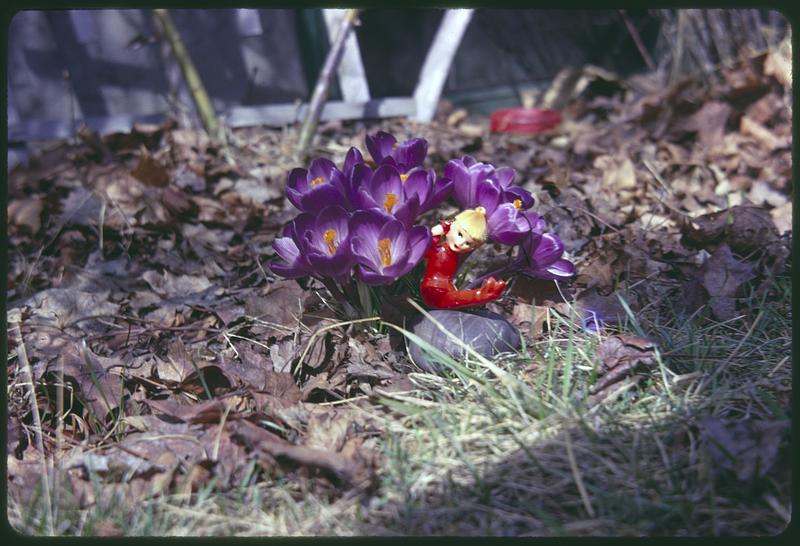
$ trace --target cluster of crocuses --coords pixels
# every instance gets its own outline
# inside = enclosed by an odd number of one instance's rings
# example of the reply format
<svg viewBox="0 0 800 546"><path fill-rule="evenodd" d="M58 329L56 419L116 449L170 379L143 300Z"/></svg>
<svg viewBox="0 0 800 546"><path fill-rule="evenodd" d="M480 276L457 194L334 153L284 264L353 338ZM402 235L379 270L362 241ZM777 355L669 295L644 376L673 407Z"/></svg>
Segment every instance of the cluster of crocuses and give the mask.
<svg viewBox="0 0 800 546"><path fill-rule="evenodd" d="M544 221L529 208L535 203L530 193L512 184L516 172L508 167L497 168L468 156L447 162L442 178L432 169L422 168L428 146L424 139L415 138L399 143L391 134L380 132L365 139L376 168L369 168L358 148L350 147L341 170L327 158L314 159L308 169L296 168L289 173L286 187L287 198L301 212L272 244L281 260L270 263L271 270L285 278L317 277L336 295L346 297L355 280L371 285L389 285L410 272L422 259L431 242L429 227L415 224L420 215L435 208L451 197L462 210L481 206L486 209L489 236L492 241L507 245L519 245L519 252L508 270L546 279L572 276L574 266L562 257L564 246L556 235L544 232Z"/></svg>

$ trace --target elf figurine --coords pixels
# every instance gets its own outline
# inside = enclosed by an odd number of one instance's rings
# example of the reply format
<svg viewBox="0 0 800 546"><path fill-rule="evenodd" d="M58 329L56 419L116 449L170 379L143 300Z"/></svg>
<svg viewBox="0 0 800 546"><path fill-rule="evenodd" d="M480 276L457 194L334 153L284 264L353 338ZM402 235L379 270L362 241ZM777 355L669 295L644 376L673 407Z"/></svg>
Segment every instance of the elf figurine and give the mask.
<svg viewBox="0 0 800 546"><path fill-rule="evenodd" d="M423 300L430 308L448 309L477 306L498 298L506 286L506 282L490 277L483 282L480 288L459 290L454 285L452 280L457 270L461 256L468 254L487 240L488 232L485 209L481 207L462 211L452 220L446 220L431 229L432 243L425 256L427 261L425 274L421 284L421 293Z"/></svg>

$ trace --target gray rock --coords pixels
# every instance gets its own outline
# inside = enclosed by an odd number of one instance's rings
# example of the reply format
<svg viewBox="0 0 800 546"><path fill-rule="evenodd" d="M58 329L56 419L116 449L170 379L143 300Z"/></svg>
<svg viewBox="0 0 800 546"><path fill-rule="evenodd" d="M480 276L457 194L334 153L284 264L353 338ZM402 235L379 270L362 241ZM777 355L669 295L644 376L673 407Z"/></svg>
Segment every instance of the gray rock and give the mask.
<svg viewBox="0 0 800 546"><path fill-rule="evenodd" d="M514 352L522 346L519 331L503 317L496 313L482 309L473 311L453 310L433 310L429 312L432 318L473 348L477 352L488 359L504 352ZM430 344L458 361L465 359L466 349L455 342L437 327L432 320L422 315L417 315L408 326L409 330ZM441 366L418 345L406 338L407 349L413 361L426 371L437 371Z"/></svg>

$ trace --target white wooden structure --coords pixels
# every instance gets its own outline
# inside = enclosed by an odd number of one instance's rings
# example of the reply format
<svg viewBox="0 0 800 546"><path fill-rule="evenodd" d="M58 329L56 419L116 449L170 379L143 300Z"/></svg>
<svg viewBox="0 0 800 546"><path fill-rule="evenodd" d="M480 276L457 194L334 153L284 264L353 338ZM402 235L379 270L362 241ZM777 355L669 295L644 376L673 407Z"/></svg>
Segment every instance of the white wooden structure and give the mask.
<svg viewBox="0 0 800 546"><path fill-rule="evenodd" d="M356 33L350 33L337 74L343 100L326 102L321 117L322 121L331 120L361 119L406 116L425 123L432 119L454 56L473 13L471 9L446 11L424 61L413 96L373 99L370 93ZM10 142L21 142L67 138L73 136L82 124L102 134L127 131L136 122L156 122L163 118L162 114L138 115L116 112L98 116L75 109L74 121L59 119L23 119L17 114L9 85L8 124L8 138ZM277 126L301 122L305 118L309 103L279 103L255 105L235 105L217 113L223 122L230 128L263 125ZM68 13L72 29L70 37L83 46L96 49L105 29L97 28L97 11L73 10ZM169 89L191 113L193 107L177 68L171 59L167 46L162 46L160 52ZM240 38L259 36L264 31L256 10L241 9L235 10L235 26ZM324 9L323 16L331 40L346 10ZM73 80L77 78L80 68L76 68ZM81 82L85 87L91 83ZM65 82L65 90L70 86Z"/></svg>

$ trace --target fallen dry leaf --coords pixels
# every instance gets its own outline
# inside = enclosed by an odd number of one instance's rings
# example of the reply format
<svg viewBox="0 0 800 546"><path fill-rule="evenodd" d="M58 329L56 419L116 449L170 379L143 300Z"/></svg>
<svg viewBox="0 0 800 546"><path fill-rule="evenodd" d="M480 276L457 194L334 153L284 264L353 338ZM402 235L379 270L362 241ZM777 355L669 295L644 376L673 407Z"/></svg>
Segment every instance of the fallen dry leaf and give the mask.
<svg viewBox="0 0 800 546"><path fill-rule="evenodd" d="M115 315L119 309L119 305L109 301L109 292L90 292L78 291L71 289L53 288L39 292L22 304L29 308L31 320L36 323L53 325L62 328L76 326L86 331L94 331L106 328L96 318Z"/></svg>
<svg viewBox="0 0 800 546"><path fill-rule="evenodd" d="M655 354L655 344L649 340L640 337L629 335L614 335L604 340L596 349L595 356L599 363L598 380L590 389L590 394L597 400L601 399L611 393L610 387L627 376L633 374L642 367L651 366L656 363Z"/></svg>
<svg viewBox="0 0 800 546"><path fill-rule="evenodd" d="M777 229L780 234L786 233L792 231L792 216L793 202L786 202L786 203L770 211L770 214Z"/></svg>
<svg viewBox="0 0 800 546"><path fill-rule="evenodd" d="M771 131L759 123L747 116L743 116L740 121L740 130L743 134L752 136L760 142L767 150L772 151L777 149L791 146L791 138L784 138L778 137Z"/></svg>
<svg viewBox="0 0 800 546"><path fill-rule="evenodd" d="M25 227L32 236L39 232L41 225L41 216L43 208L42 200L37 196L27 198L21 199L16 199L9 202L7 211L8 215L8 222L10 226Z"/></svg>
<svg viewBox="0 0 800 546"><path fill-rule="evenodd" d="M733 472L740 482L748 482L756 478L762 478L769 470L776 460L781 443L789 428L788 421L764 421L749 419L734 421L710 418L701 423L702 437L708 450L714 472L722 470Z"/></svg>
<svg viewBox="0 0 800 546"><path fill-rule="evenodd" d="M685 243L697 248L705 248L712 247L725 242L737 253L746 254L766 249L777 240L777 232L771 218L770 213L762 208L751 206L737 206L722 211L703 215L683 224L682 231Z"/></svg>
<svg viewBox="0 0 800 546"><path fill-rule="evenodd" d="M774 208L780 207L790 201L784 193L774 190L766 181L759 180L754 182L748 195L749 200L755 205L762 206L766 204Z"/></svg>
<svg viewBox="0 0 800 546"><path fill-rule="evenodd" d="M136 179L149 186L162 188L167 186L170 181L170 176L167 168L151 155L144 148L141 155L138 163L131 173Z"/></svg>
<svg viewBox="0 0 800 546"><path fill-rule="evenodd" d="M697 132L698 140L703 147L709 149L721 142L725 131L725 127L732 110L731 106L726 103L717 101L709 101L683 123L682 127L689 131Z"/></svg>
<svg viewBox="0 0 800 546"><path fill-rule="evenodd" d="M287 469L299 468L305 468L313 474L319 474L329 480L335 485L349 486L356 473L356 467L341 455L328 451L304 446L294 445L266 430L247 420L241 420L231 424L232 432L234 439L244 443L250 451L255 451L264 465L268 468L277 464Z"/></svg>
<svg viewBox="0 0 800 546"><path fill-rule="evenodd" d="M764 74L773 76L782 85L788 88L792 87L792 43L790 37L786 37L777 48L771 49L768 53L764 65Z"/></svg>
<svg viewBox="0 0 800 546"><path fill-rule="evenodd" d="M117 358L109 358L100 356L78 343L72 343L61 352L56 360L52 361L45 371L44 376L48 383L58 389L60 373L63 368L65 381L75 386L74 391L68 389L64 396L65 404L68 409L74 399L81 404L87 412L101 423L106 421L108 415L123 403L127 394L123 385L123 379L126 369L125 365ZM55 398L50 402L55 405Z"/></svg>
<svg viewBox="0 0 800 546"><path fill-rule="evenodd" d="M634 167L632 161L627 157L623 157L601 156L596 159L594 166L603 172L603 180L602 185L610 191L631 190L636 187L636 176Z"/></svg>
<svg viewBox="0 0 800 546"><path fill-rule="evenodd" d="M245 310L248 316L258 319L257 324L253 331L260 339L264 340L270 336L284 337L288 333L295 332L310 294L305 290L294 280L279 280L270 285L267 293L262 296L253 296L245 300Z"/></svg>
<svg viewBox="0 0 800 546"><path fill-rule="evenodd" d="M738 293L741 286L754 277L752 265L737 260L733 255L728 245L721 245L712 255L700 271L702 285L710 296L709 304L714 315L720 320L727 320L735 316L735 297Z"/></svg>

